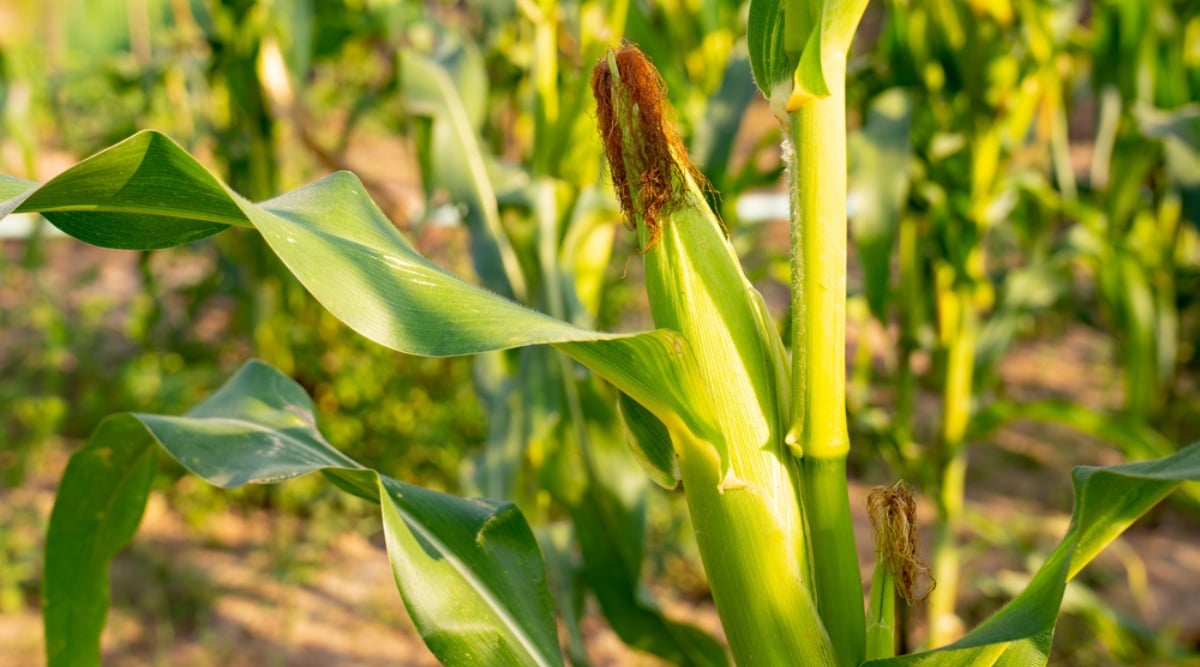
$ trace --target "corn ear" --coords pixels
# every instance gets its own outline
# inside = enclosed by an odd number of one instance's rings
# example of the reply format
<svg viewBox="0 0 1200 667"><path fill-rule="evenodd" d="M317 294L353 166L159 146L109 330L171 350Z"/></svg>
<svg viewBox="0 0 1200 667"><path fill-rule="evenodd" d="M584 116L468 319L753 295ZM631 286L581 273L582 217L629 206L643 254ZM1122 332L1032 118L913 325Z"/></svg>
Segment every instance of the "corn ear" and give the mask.
<svg viewBox="0 0 1200 667"><path fill-rule="evenodd" d="M617 194L644 257L647 293L655 325L681 332L697 359L704 390L694 400L708 406L721 433L720 442L704 442L691 433L672 433L675 452L713 594L738 664L833 664L833 648L811 597L803 513L795 486L798 467L783 442L788 367L780 338L757 291L748 281L720 222L705 202L703 178L691 163L671 122L660 76L636 47L625 47L601 60L593 75L598 120Z"/></svg>

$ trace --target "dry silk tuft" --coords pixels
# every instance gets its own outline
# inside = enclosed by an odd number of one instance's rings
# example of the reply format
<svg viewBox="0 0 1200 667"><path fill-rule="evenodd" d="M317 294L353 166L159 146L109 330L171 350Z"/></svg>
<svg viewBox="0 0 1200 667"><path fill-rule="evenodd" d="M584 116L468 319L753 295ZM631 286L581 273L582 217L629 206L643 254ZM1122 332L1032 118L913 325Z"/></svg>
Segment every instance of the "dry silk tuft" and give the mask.
<svg viewBox="0 0 1200 667"><path fill-rule="evenodd" d="M895 578L897 591L910 604L923 600L936 585L920 556L916 520L916 504L912 494L901 480L889 487L875 487L869 492L866 503L878 557L886 559L888 567Z"/></svg>
<svg viewBox="0 0 1200 667"><path fill-rule="evenodd" d="M599 60L592 74L591 83L597 106L598 126L623 214L632 229L640 223L646 226L647 235L642 252L649 250L658 239L663 216L688 203L688 178L698 184L706 183L703 176L691 161L670 115L671 109L665 100L666 86L659 73L636 46L627 45Z"/></svg>

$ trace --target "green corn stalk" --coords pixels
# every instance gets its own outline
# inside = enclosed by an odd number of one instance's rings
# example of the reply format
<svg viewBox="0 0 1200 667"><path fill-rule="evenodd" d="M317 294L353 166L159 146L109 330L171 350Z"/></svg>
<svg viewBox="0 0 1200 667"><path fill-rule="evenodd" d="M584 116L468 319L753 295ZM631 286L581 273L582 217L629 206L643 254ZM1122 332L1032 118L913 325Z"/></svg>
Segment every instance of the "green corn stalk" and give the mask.
<svg viewBox="0 0 1200 667"><path fill-rule="evenodd" d="M717 218L707 204L699 177L669 120L661 79L639 50L628 46L599 63L592 78L599 124L621 206L634 227L645 260L647 293L656 326L679 331L696 352L708 406L720 432L721 442L705 442L690 434L676 434L680 471L715 602L730 637L731 648L739 664L777 664L792 659L804 664L829 664L834 653L813 601L801 505L795 493L796 467L783 439L783 410L787 403L786 367L782 344L757 291L749 284Z"/></svg>

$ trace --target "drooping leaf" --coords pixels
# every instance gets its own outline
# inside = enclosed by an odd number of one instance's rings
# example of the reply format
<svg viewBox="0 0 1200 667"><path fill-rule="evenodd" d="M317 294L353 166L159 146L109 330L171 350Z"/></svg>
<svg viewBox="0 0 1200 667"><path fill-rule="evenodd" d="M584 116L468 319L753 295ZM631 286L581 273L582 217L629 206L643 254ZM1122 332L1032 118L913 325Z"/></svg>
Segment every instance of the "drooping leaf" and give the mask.
<svg viewBox="0 0 1200 667"><path fill-rule="evenodd" d="M98 664L98 643L107 605L107 563L131 537L145 504L157 443L195 474L220 487L272 483L320 471L345 490L381 504L386 541L397 584L417 628L434 654L447 665L561 665L556 626L541 555L527 523L513 504L463 499L403 483L365 468L331 447L316 428L312 402L300 386L265 363L250 362L208 399L182 417L135 414L118 415L106 421L70 463L53 514L47 542L46 624L50 665Z"/></svg>
<svg viewBox="0 0 1200 667"><path fill-rule="evenodd" d="M728 664L724 646L700 629L672 619L661 610L643 583L642 572L646 539L646 516L649 485L621 440L610 395L600 393L594 383L581 382L568 389L576 395L582 413L587 416L583 424L559 424L557 438L559 443L542 469L541 483L569 513L582 560L581 576L598 601L612 629L627 644L665 659L669 664L690 667L723 667ZM625 402L644 412L637 403L625 398Z"/></svg>
<svg viewBox="0 0 1200 667"><path fill-rule="evenodd" d="M234 195L203 167L164 135L152 132L142 132L76 165L25 196L15 208L15 212L38 212L67 234L101 247L128 249L155 249L184 244L221 232L231 226L247 224Z"/></svg>
<svg viewBox="0 0 1200 667"><path fill-rule="evenodd" d="M50 667L100 664L100 640L109 603L109 566L113 558L133 537L141 520L154 475L157 450L152 440L135 420L124 414L103 420L88 444L73 455L61 479L46 538L43 580L43 610L47 661Z"/></svg>
<svg viewBox="0 0 1200 667"><path fill-rule="evenodd" d="M1143 462L1107 467L1076 467L1073 472L1075 502L1070 527L1061 542L1034 576L1026 589L973 631L950 645L930 651L864 663L873 667L916 665L930 666L989 665L1019 665L1023 667L1046 664L1066 583L1139 517L1163 499L1184 481L1200 480L1200 442L1167 457Z"/></svg>
<svg viewBox="0 0 1200 667"><path fill-rule="evenodd" d="M172 141L157 132L143 132L80 163L38 189L18 195L15 210L40 212L70 235L107 247L154 248L185 243L236 225L254 227L306 288L332 313L363 336L397 351L432 356L457 355L552 343L643 404L668 426L687 429L723 452L721 438L711 418L692 398L701 384L692 351L678 334L665 330L631 334L610 334L579 328L527 308L460 279L420 256L370 199L356 176L342 172L260 204L252 204L229 190ZM0 201L0 211L13 203Z"/></svg>

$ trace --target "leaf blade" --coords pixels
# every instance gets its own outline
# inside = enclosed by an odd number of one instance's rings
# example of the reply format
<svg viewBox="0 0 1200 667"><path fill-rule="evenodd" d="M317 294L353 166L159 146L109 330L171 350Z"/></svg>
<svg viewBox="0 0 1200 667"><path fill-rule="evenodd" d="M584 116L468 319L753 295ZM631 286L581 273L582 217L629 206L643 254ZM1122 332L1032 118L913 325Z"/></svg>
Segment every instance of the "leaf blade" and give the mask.
<svg viewBox="0 0 1200 667"><path fill-rule="evenodd" d="M1045 665L1066 583L1108 544L1145 512L1163 499L1182 482L1200 479L1200 442L1165 458L1104 468L1078 467L1073 472L1076 500L1071 525L1062 541L1034 576L1025 590L963 638L947 646L919 653L864 663L871 667L921 665L935 667L968 664L998 664Z"/></svg>
<svg viewBox="0 0 1200 667"><path fill-rule="evenodd" d="M277 481L320 471L347 491L379 503L389 532L389 555L401 594L414 614L414 623L436 656L448 665L475 665L478 655L496 659L485 664L548 666L562 665L542 556L527 523L513 505L468 500L406 484L362 467L330 446L316 428L312 402L297 384L266 363L251 361L218 391L183 417L133 414L109 418L67 468L93 470L90 478L70 473L63 481L77 491L60 497L54 514L89 518L97 500L85 483L109 468L95 466L94 459L113 458L113 453L154 454L156 442L193 473L224 488ZM99 641L107 605L107 566L112 557L133 535L154 470L153 459L133 470L145 476L136 493L121 495L125 511L118 529L92 536L89 523L76 520L74 533L52 523L52 539L48 538L46 628L52 665L99 664ZM80 575L64 572L66 560L75 561L79 532L100 543L103 558L93 558L80 570L85 583L65 596L62 582L76 582ZM423 613L438 604L456 609L453 615ZM397 540L395 534L420 534L421 540ZM75 634L73 623L83 623L86 632Z"/></svg>

